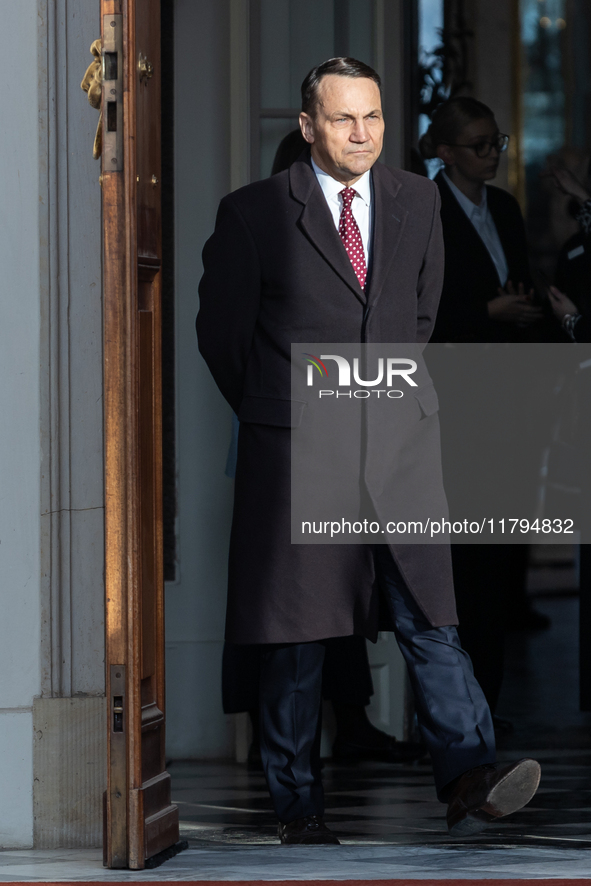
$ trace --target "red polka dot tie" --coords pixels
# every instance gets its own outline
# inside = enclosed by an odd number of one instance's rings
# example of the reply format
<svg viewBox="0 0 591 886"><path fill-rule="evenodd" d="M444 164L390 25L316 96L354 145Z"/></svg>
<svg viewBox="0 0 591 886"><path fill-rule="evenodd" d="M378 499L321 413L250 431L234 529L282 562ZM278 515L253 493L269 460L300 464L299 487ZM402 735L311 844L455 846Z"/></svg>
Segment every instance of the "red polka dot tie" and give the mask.
<svg viewBox="0 0 591 886"><path fill-rule="evenodd" d="M340 192L343 202L338 231L354 269L362 289L364 289L367 271L363 243L359 228L352 212L352 202L357 192L352 187L347 187Z"/></svg>

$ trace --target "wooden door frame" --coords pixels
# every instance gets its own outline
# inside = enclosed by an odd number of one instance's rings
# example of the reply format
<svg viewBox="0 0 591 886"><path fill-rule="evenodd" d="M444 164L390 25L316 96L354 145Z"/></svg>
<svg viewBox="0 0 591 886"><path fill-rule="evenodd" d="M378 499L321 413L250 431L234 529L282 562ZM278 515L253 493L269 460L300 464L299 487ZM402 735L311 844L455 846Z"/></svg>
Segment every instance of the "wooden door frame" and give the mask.
<svg viewBox="0 0 591 886"><path fill-rule="evenodd" d="M137 294L137 283L130 258L136 225L135 195L131 193L130 182L135 179L135 151L129 149L130 101L135 99L135 77L124 69L123 76L127 99L123 103L123 127L124 139L122 172L112 172L103 166L102 178L104 231L103 235L104 337L105 545L105 661L121 664L121 671L106 670L106 689L109 731L114 707L115 690L127 685L125 668L128 660L128 624L134 620L124 603L131 598L130 591L137 577L138 553L135 522L129 506L137 477L137 440L134 423L131 419L135 380L132 340L129 333L133 327L132 304ZM108 867L127 867L127 809L128 751L124 732L114 742L107 740L107 768L110 783L105 805L105 862ZM106 15L121 16L124 46L128 46L136 34L129 34L129 15L124 15L123 0L102 3L102 38L105 42L104 24ZM125 715L133 698L125 697Z"/></svg>

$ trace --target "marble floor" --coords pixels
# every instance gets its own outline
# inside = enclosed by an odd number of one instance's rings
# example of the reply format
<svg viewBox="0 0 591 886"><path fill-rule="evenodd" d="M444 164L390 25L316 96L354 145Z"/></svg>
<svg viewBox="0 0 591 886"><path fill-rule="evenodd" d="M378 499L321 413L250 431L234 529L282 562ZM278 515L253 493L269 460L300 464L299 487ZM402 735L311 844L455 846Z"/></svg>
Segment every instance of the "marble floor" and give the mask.
<svg viewBox="0 0 591 886"><path fill-rule="evenodd" d="M499 739L499 760L533 756L542 762L542 779L539 791L530 806L467 841L464 845L489 847L512 845L534 849L541 846L591 850L591 714L578 711L577 597L565 595L539 597L535 606L553 620L550 630L537 633L513 633L508 635L506 677L497 714L514 722L514 732ZM448 836L444 820L445 807L437 801L428 760L407 766L365 763L351 768L325 764L326 821L346 845L463 846ZM181 811L184 833L192 846L238 845L269 846L277 842L275 823L263 776L236 764L210 764L178 761L171 764L175 799Z"/></svg>
<svg viewBox="0 0 591 886"><path fill-rule="evenodd" d="M135 871L110 871L103 869L100 850L8 851L0 854L0 883L33 882L120 882L205 881L360 880L425 881L458 879L473 880L530 879L585 880L591 876L591 859L587 852L576 850L509 846L503 847L436 846L352 845L320 847L244 846L234 845L189 849L155 870Z"/></svg>
<svg viewBox="0 0 591 886"><path fill-rule="evenodd" d="M515 722L515 731L499 740L499 759L535 756L542 763L542 781L536 797L527 808L468 840L451 839L446 831L443 806L436 799L428 760L410 766L369 764L341 768L326 761L324 773L328 825L340 836L342 847L283 847L278 844L275 821L262 775L249 772L244 764L176 761L168 766L173 778L173 796L181 812L181 835L190 848L154 871L136 872L104 871L99 852L0 852L0 882L47 880L139 880L430 879L591 878L591 714L578 712L577 597L553 596L546 594L536 600L537 608L552 618L551 630L533 634L514 633L508 636L506 677L498 714Z"/></svg>
<svg viewBox="0 0 591 886"><path fill-rule="evenodd" d="M445 808L436 798L429 765L393 766L366 763L352 768L325 766L326 821L345 845L381 846L504 846L508 844L533 848L543 846L591 850L591 752L583 749L556 750L524 747L517 752L512 749L499 750L499 759L513 759L517 756L535 756L542 763L543 775L540 789L530 806L505 820L501 820L482 834L464 841L450 838L445 825ZM271 846L277 843L276 820L270 805L263 777L246 772L244 768L230 765L178 763L173 765L175 802L180 806L184 837L193 848L226 845Z"/></svg>

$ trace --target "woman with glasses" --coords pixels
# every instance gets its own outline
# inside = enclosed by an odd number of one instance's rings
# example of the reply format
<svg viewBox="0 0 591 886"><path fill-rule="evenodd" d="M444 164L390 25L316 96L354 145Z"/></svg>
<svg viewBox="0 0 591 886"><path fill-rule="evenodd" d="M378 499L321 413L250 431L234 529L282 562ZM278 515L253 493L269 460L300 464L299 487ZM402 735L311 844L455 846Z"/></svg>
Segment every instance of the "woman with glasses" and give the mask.
<svg viewBox="0 0 591 886"><path fill-rule="evenodd" d="M485 184L495 178L501 155L507 148L509 137L499 132L492 110L472 97L456 97L440 105L433 114L431 125L420 141L421 154L428 159L438 158L445 164L435 180L440 188L446 260L444 285L433 341L503 342L524 339L526 329L544 316L540 308L533 303L524 225L518 203L507 191Z"/></svg>
<svg viewBox="0 0 591 886"><path fill-rule="evenodd" d="M499 131L492 109L472 97L456 97L436 108L429 128L420 141L421 154L428 159L440 158L444 166L435 179L440 191L445 253L445 274L441 300L432 342L509 342L539 339L544 324L542 308L534 304L524 224L518 202L507 192L488 183L496 177L501 154L505 152L510 138ZM524 628L547 627L547 619L530 608L525 592L527 545L455 545L451 545L461 642L472 659L475 671L494 716L503 676L505 626ZM444 467L450 481L448 491L451 510L469 510L469 503L454 496L453 468L459 450L466 454L466 464L502 488L505 458L521 464L526 499L529 503L535 481L535 458L520 445L519 422L514 416L492 410L475 424L470 413L473 405L477 412L481 402L488 402L487 384L495 384L490 378L470 389L477 402L472 404L465 392L439 390L442 405L441 418ZM485 377L488 351L482 357L481 373L474 368L474 377ZM503 731L511 725L494 717L495 727ZM456 458L446 462L448 452L453 452ZM456 422L446 421L452 413Z"/></svg>

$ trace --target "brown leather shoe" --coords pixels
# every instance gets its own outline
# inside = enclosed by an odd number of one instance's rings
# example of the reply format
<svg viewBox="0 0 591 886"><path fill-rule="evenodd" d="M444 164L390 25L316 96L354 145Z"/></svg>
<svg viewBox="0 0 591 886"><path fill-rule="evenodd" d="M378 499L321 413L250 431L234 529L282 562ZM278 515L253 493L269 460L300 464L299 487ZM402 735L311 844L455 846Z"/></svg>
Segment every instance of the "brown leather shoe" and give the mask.
<svg viewBox="0 0 591 886"><path fill-rule="evenodd" d="M322 818L316 815L313 815L298 819L286 824L279 823L278 832L282 844L299 845L325 845L329 844L336 845L340 845L340 842L334 833L327 828Z"/></svg>
<svg viewBox="0 0 591 886"><path fill-rule="evenodd" d="M539 785L541 770L538 762L528 757L510 764L485 765L468 771L461 776L453 789L449 802L447 813L447 823L450 834L454 836L468 836L481 832L494 819L508 815L522 808L532 799Z"/></svg>

